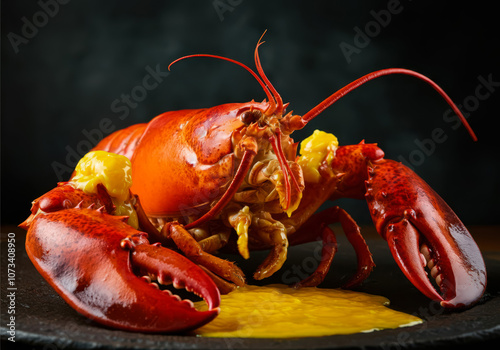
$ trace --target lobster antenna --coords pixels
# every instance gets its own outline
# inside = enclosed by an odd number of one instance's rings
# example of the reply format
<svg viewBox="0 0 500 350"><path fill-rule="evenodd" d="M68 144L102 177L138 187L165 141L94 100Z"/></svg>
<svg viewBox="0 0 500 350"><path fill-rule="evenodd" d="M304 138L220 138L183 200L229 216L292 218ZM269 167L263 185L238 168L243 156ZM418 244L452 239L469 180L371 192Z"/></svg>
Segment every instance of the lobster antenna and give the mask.
<svg viewBox="0 0 500 350"><path fill-rule="evenodd" d="M286 160L278 142L279 136L277 137L273 135L269 138L269 142L270 142L277 157L281 169L283 173L283 176L285 188L285 206L283 209L285 212L290 207L291 201L291 189L289 175L287 167L288 164ZM293 173L289 173L292 175L293 177Z"/></svg>
<svg viewBox="0 0 500 350"><path fill-rule="evenodd" d="M264 41L261 40L266 33L267 29L259 39L255 49L254 57L257 70L260 76L273 95L277 105L273 105L268 109L271 110L270 114L276 113L280 115L283 113L283 101L280 95L267 77L264 72L261 64L260 59L258 52L258 49L260 45L264 44Z"/></svg>
<svg viewBox="0 0 500 350"><path fill-rule="evenodd" d="M474 141L477 141L477 137L462 113L456 105L440 86L437 85L434 81L423 75L414 71L400 68L391 68L387 69L379 70L368 74L352 82L331 95L304 115L303 115L302 120L305 125L342 97L369 81L385 75L396 74L402 74L415 77L426 82L439 93L458 116L470 135Z"/></svg>
<svg viewBox="0 0 500 350"><path fill-rule="evenodd" d="M291 202L291 189L289 176L290 176L296 189L300 192L300 188L298 182L290 168L283 151L281 143L281 134L280 129L276 129L276 134L271 136L269 140L277 157L284 176L285 188L285 206L284 211L289 209ZM283 101L280 95L265 74L263 70L258 52L259 46L263 44L262 37L266 34L267 30L266 30L259 39L255 49L254 56L257 71L262 79L269 89L275 98L276 104L269 107L265 113L267 115L275 113L281 115L284 109Z"/></svg>
<svg viewBox="0 0 500 350"><path fill-rule="evenodd" d="M175 60L169 64L168 69L170 72L170 67L175 63L184 59L196 57L207 57L219 59L234 63L242 67L248 71L257 81L261 86L265 93L269 101L274 104L274 100L273 96L266 85L262 80L257 73L256 73L250 68L244 64L238 61L225 57L216 55L208 54L194 54L190 55L184 56Z"/></svg>
<svg viewBox="0 0 500 350"><path fill-rule="evenodd" d="M281 169L283 173L285 190L285 207L283 208L285 211L289 209L291 202L291 193L290 177L294 186L299 193L301 190L297 180L291 169L285 156L282 149L281 138L281 134L280 129L277 129L276 133L269 137L269 141L272 146L279 163Z"/></svg>

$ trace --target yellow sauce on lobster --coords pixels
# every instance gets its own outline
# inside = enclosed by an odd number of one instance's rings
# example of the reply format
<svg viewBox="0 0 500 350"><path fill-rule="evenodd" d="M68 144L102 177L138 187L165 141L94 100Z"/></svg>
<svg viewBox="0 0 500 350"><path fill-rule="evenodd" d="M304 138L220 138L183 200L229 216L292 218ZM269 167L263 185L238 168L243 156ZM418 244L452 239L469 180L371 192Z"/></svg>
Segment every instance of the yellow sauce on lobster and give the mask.
<svg viewBox="0 0 500 350"><path fill-rule="evenodd" d="M130 200L130 188L132 185L131 162L127 157L109 152L101 151L93 151L86 154L78 163L75 169L75 175L70 181L76 188L80 189L89 194L97 194L97 184L103 184L112 199L114 205L116 206L115 215L129 216L128 223L136 229L138 225L137 215Z"/></svg>
<svg viewBox="0 0 500 350"><path fill-rule="evenodd" d="M296 162L302 167L305 182L319 183L320 178L319 167L325 159L329 166L335 156L335 152L338 147L338 140L333 134L327 133L316 129L313 134L300 143L300 156Z"/></svg>
<svg viewBox="0 0 500 350"><path fill-rule="evenodd" d="M210 323L196 330L196 334L206 337L237 337L270 338L311 337L363 332L416 325L423 322L420 318L390 309L386 307L389 303L388 298L357 292L338 289L305 288L297 289L290 288L284 285L272 285L263 287L253 286L242 287L222 296L221 309L220 315ZM197 308L206 309L204 302L199 302Z"/></svg>

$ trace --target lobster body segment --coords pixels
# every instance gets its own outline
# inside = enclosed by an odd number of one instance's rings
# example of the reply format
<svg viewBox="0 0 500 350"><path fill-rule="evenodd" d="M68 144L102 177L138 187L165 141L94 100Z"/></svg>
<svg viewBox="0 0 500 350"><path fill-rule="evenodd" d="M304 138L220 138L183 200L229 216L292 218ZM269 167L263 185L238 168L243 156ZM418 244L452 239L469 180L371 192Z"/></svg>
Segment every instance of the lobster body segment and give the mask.
<svg viewBox="0 0 500 350"><path fill-rule="evenodd" d="M241 160L233 151L238 140L234 138L234 133L246 126L240 117L245 111L264 110L268 107L267 103L257 103L252 101L247 103L232 103L205 109L184 110L164 113L151 120L145 128L141 128L142 132L133 134L127 129L117 131L101 141L93 150L103 150L127 156L132 162L132 175L134 179L132 191L140 197L146 212L151 216L179 216L196 208L199 213L206 212L210 203L221 197L234 176L236 168ZM124 143L132 146L124 147Z"/></svg>
<svg viewBox="0 0 500 350"><path fill-rule="evenodd" d="M169 214L179 214L179 208L206 207L211 201L222 195L224 187L228 185L235 172L236 161L232 152L231 135L234 130L243 127L243 123L237 118L237 111L245 106L233 104L211 108L207 110L188 110L162 114L151 121L145 131L132 159L134 184L132 188L133 192L139 195L144 204L144 209L149 215L158 216Z"/></svg>

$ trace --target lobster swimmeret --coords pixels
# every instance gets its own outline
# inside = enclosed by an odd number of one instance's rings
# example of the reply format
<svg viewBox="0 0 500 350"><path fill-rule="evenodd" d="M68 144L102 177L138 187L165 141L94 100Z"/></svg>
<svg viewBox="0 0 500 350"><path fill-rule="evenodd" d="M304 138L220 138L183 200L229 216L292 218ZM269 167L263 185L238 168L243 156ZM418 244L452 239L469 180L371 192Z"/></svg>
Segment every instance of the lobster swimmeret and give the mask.
<svg viewBox="0 0 500 350"><path fill-rule="evenodd" d="M395 161L384 159L384 152L375 144L339 145L333 135L317 131L301 144L300 158L290 133L303 127L341 97L368 81L389 74L403 74L416 77L430 84L450 105L474 138L474 134L456 106L439 86L423 75L406 69L385 69L368 74L336 92L303 116L285 112L287 106L264 73L258 56L259 40L255 52L256 72L239 62L215 55L190 55L179 59L196 56L220 58L239 65L251 73L262 87L267 97L263 102L232 103L209 108L165 112L148 123L134 125L114 133L102 140L94 149L115 153L122 165L113 167L98 158L114 157L106 152L90 152L80 163L73 177L33 202L32 214L21 226L28 230L26 249L32 261L41 274L70 305L84 315L108 326L129 330L153 332L172 332L195 328L213 319L219 312L220 294L246 283L244 273L234 264L211 254L222 249L234 249L247 259L253 249L269 249L269 254L254 273L254 279L263 279L278 271L286 259L288 246L318 240L323 242L322 259L317 270L296 286L315 286L321 283L329 269L337 247L334 234L329 224L340 222L358 257L358 271L343 287L352 287L362 282L370 273L374 265L371 255L356 223L346 212L337 206L315 214L323 202L344 197L366 199L378 233L386 240L396 261L409 280L424 294L447 308L469 307L480 299L486 287L486 271L481 253L467 229L444 201L410 169ZM170 283L203 297L209 305L209 311L196 311L189 300L182 300L157 286ZM438 288L434 288L425 269L427 264ZM130 167L133 181L130 191Z"/></svg>

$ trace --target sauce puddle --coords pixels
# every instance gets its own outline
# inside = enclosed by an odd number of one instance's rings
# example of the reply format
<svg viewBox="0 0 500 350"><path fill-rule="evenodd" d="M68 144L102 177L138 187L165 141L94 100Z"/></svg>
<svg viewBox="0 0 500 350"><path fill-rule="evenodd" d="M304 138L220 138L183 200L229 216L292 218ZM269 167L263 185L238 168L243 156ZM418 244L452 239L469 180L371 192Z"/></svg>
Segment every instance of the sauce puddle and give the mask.
<svg viewBox="0 0 500 350"><path fill-rule="evenodd" d="M284 285L273 285L261 287L248 285L222 296L221 313L216 319L195 331L198 336L211 337L289 338L294 337L310 337L367 332L383 329L412 326L423 322L420 318L388 308L389 300L384 297L346 290L338 289L305 288L294 289ZM202 301L197 303L196 307L200 310L207 310L206 304Z"/></svg>

